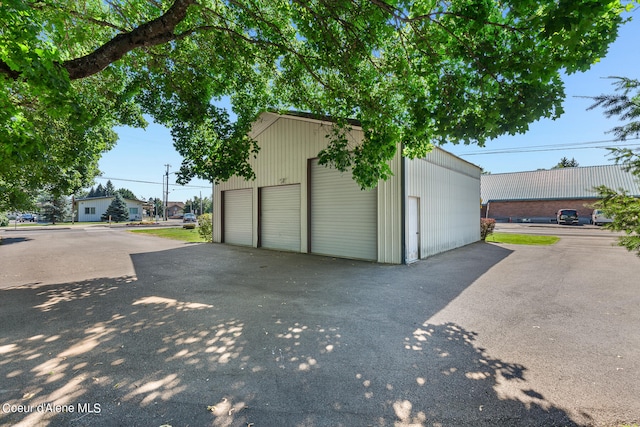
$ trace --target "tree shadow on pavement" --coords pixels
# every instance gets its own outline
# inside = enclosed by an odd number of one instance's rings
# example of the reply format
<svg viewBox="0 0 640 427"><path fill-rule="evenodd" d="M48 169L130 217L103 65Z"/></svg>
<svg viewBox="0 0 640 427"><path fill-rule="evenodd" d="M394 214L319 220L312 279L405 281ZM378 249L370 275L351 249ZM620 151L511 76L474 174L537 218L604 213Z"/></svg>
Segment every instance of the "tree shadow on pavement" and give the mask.
<svg viewBox="0 0 640 427"><path fill-rule="evenodd" d="M269 426L579 426L563 409L546 400L543 392L527 386L527 369L513 361L498 360L474 344L475 333L453 323L434 325L427 321L489 269L509 255L510 251L495 245L476 244L406 267L216 245L200 245L132 256L137 277L103 278L48 286L26 285L0 291L0 405L0 425L29 425L110 426L114 425Z"/></svg>
<svg viewBox="0 0 640 427"><path fill-rule="evenodd" d="M33 239L22 237L4 237L0 236L0 245L7 245L24 242L28 241Z"/></svg>

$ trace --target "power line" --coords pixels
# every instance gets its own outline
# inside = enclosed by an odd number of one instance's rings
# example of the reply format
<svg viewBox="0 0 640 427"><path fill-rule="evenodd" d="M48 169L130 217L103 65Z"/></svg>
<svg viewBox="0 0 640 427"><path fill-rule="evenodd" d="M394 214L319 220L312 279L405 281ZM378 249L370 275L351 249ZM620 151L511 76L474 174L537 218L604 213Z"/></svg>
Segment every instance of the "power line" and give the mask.
<svg viewBox="0 0 640 427"><path fill-rule="evenodd" d="M98 179L117 181L120 181L140 183L161 185L165 183L158 182L138 180L119 178L107 177L99 176L95 178ZM187 185L173 184L169 184L170 186L177 187L183 187L194 188L207 189L212 188L209 186L201 186L193 185L185 184Z"/></svg>
<svg viewBox="0 0 640 427"><path fill-rule="evenodd" d="M618 140L601 140L603 141L582 142L578 143L556 144L537 145L533 146L514 147L501 149L487 150L461 154L456 154L461 157L475 155L498 154L506 154L532 152L553 151L587 149L597 149L614 148L608 145L584 146L586 145L607 143L608 142L617 142L616 147L632 147L640 145L637 142L636 144L622 143ZM627 140L639 140L640 138L630 138Z"/></svg>

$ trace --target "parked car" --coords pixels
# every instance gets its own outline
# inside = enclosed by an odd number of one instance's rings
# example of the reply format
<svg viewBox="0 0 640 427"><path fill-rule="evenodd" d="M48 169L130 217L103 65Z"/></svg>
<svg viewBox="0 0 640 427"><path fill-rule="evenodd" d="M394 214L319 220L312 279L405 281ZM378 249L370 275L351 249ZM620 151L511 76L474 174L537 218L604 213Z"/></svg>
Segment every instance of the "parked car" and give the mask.
<svg viewBox="0 0 640 427"><path fill-rule="evenodd" d="M578 216L578 212L574 209L560 209L556 215L556 220L558 224L568 224L566 225L578 224L579 221Z"/></svg>
<svg viewBox="0 0 640 427"><path fill-rule="evenodd" d="M195 228L197 221L195 214L191 213L185 213L183 217L183 228L192 229L190 228Z"/></svg>
<svg viewBox="0 0 640 427"><path fill-rule="evenodd" d="M591 224L598 225L602 225L606 223L610 223L613 222L613 219L609 218L604 215L602 210L596 209L592 211L592 213L590 221Z"/></svg>
<svg viewBox="0 0 640 427"><path fill-rule="evenodd" d="M32 214L27 213L20 215L20 222L34 222L36 221L36 217Z"/></svg>

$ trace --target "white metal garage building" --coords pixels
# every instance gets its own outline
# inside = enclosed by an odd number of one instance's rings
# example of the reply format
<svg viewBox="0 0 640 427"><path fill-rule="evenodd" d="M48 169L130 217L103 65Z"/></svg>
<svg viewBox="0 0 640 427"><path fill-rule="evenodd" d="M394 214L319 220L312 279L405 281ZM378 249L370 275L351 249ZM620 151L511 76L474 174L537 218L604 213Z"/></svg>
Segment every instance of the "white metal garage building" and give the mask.
<svg viewBox="0 0 640 427"><path fill-rule="evenodd" d="M282 115L268 112L261 115L254 125L251 134L261 148L257 158L251 161L257 180L249 181L236 177L215 186L214 203L214 242L334 256L397 264L409 262L474 242L480 239L480 168L436 147L425 159L408 160L397 154L390 164L394 176L372 190L362 191L349 174L318 165L317 155L326 145L332 122L298 113ZM350 136L357 145L364 133L355 125Z"/></svg>

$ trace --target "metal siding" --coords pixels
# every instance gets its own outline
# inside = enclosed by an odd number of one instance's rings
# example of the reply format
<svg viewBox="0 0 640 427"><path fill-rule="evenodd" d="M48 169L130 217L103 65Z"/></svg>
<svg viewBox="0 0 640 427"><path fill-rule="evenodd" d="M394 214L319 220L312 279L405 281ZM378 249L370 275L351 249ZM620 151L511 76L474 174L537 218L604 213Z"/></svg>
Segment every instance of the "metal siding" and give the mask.
<svg viewBox="0 0 640 427"><path fill-rule="evenodd" d="M292 185L261 188L261 246L266 248L287 250L294 251L301 251L301 246L300 239L301 233L300 220L300 184Z"/></svg>
<svg viewBox="0 0 640 427"><path fill-rule="evenodd" d="M350 258L377 260L377 190L362 191L353 180L351 174L320 166L315 159L312 163L311 196L311 244L312 252L325 255L331 255Z"/></svg>
<svg viewBox="0 0 640 427"><path fill-rule="evenodd" d="M253 191L249 189L231 190L225 192L224 199L224 215L225 219L224 226L224 239L226 243L241 245L252 245L253 239L252 212L253 200L252 195Z"/></svg>
<svg viewBox="0 0 640 427"><path fill-rule="evenodd" d="M221 192L232 189L269 187L287 184L300 184L300 196L301 252L307 251L307 164L308 159L317 157L318 153L327 146L327 140L326 135L331 132L331 123L283 116L274 117L274 113L264 113L262 117L266 117L262 123L269 126L261 126L254 138L257 142L260 150L256 158L248 160L256 174L256 180L248 181L238 177L232 177L228 181L216 184L214 193L214 206L220 206ZM222 227L221 216L214 213L214 241L218 242L222 241ZM363 138L363 132L358 129L353 129L349 137L354 145L358 144ZM257 203L254 203L254 235L253 244L257 246Z"/></svg>
<svg viewBox="0 0 640 427"><path fill-rule="evenodd" d="M378 198L377 202L378 218L378 251L377 262L399 264L402 262L402 187L401 164L403 160L401 153L401 147L398 145L396 154L389 164L393 175L389 180L379 183L378 188Z"/></svg>
<svg viewBox="0 0 640 427"><path fill-rule="evenodd" d="M602 185L615 189L623 189L633 195L640 196L640 182L630 173L625 171L621 165L603 165L601 166L566 168L536 171L483 175L481 179L481 189L483 202L494 200L528 200L593 198L598 196L593 188Z"/></svg>
<svg viewBox="0 0 640 427"><path fill-rule="evenodd" d="M477 241L480 233L479 224L480 169L442 150L436 149L425 158L407 161L407 197L420 197L420 254L423 258Z"/></svg>

